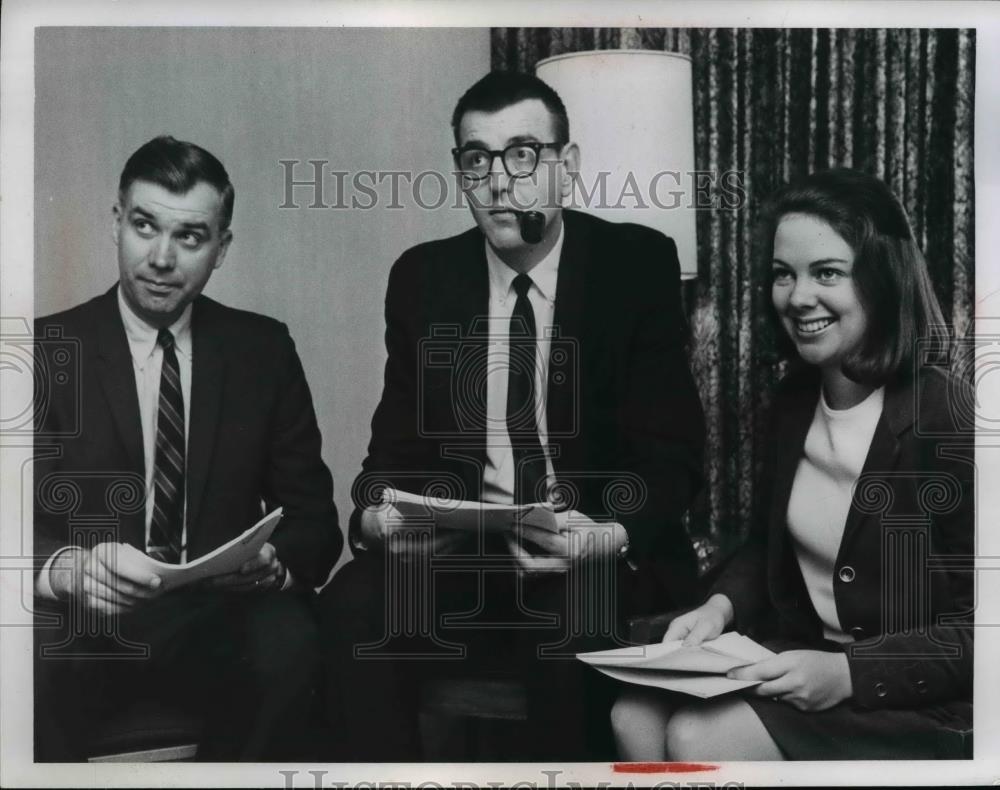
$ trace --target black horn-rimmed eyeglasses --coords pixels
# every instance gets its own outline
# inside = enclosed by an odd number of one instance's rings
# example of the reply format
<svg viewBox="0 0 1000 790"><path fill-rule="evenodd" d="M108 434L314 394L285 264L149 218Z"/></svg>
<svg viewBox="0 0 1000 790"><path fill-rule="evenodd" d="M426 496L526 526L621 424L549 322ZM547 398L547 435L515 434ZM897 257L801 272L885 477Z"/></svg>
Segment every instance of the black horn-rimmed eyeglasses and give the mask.
<svg viewBox="0 0 1000 790"><path fill-rule="evenodd" d="M478 147L453 148L452 153L457 169L462 176L472 181L480 181L488 177L492 171L494 158L499 157L508 176L514 178L530 176L536 171L541 150L548 148L561 148L564 143L554 142L520 142L507 146L499 151Z"/></svg>

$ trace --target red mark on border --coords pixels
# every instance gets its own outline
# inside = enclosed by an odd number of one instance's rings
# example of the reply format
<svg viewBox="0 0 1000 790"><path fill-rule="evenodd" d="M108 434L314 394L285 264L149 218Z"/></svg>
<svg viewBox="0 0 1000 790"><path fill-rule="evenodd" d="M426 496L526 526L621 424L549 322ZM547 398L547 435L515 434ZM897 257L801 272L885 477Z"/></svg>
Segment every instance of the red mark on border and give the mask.
<svg viewBox="0 0 1000 790"><path fill-rule="evenodd" d="M618 773L638 773L642 774L661 773L684 773L705 772L718 770L719 766L710 764L679 762L631 762L627 763L612 763L612 771Z"/></svg>

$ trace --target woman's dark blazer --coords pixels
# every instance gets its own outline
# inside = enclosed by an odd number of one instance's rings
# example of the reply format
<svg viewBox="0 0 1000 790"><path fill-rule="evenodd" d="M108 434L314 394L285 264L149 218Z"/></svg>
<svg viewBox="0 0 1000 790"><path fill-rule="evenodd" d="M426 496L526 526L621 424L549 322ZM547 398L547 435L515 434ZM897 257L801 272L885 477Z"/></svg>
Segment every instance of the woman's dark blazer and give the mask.
<svg viewBox="0 0 1000 790"><path fill-rule="evenodd" d="M799 371L784 379L774 401L756 515L746 545L735 555L711 591L729 596L735 611L734 627L744 632L757 627L760 637L787 638L826 650L843 649L847 654L853 686L853 703L863 708L915 708L955 699L971 699L973 666L974 438L971 422L971 387L936 368L928 368L886 387L884 405L854 494L834 569L834 597L842 628L856 640L842 646L823 640L822 625L807 593L786 525L789 496L819 396L820 380L816 368Z"/></svg>

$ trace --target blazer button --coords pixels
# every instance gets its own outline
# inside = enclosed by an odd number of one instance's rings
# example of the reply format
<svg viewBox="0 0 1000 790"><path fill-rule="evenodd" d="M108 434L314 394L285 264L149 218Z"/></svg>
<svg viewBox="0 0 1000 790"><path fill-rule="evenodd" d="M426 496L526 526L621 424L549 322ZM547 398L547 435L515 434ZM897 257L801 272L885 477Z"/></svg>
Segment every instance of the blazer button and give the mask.
<svg viewBox="0 0 1000 790"><path fill-rule="evenodd" d="M865 637L865 629L860 626L855 626L850 629L849 633L855 640L859 640Z"/></svg>
<svg viewBox="0 0 1000 790"><path fill-rule="evenodd" d="M855 578L855 570L850 566L844 565L839 571L838 575L840 580L845 583L851 583Z"/></svg>
<svg viewBox="0 0 1000 790"><path fill-rule="evenodd" d="M918 694L927 694L927 682L923 679L918 679L915 684Z"/></svg>
<svg viewBox="0 0 1000 790"><path fill-rule="evenodd" d="M880 682L876 682L874 686L875 695L881 698L885 697L887 695L888 691L884 683Z"/></svg>

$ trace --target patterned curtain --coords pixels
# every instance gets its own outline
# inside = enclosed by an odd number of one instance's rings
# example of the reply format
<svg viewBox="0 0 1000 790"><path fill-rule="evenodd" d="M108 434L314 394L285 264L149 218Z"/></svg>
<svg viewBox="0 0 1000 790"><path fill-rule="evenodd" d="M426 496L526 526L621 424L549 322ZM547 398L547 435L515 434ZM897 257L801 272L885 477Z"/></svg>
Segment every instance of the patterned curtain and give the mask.
<svg viewBox="0 0 1000 790"><path fill-rule="evenodd" d="M882 177L903 202L928 263L942 307L959 338L971 332L974 304L974 204L973 157L975 30L947 29L526 29L495 28L492 32L493 69L531 71L543 57L594 49L648 49L688 54L693 63L696 170L741 172L749 203L744 210L699 210L697 222L699 278L684 288L691 329L690 361L707 415L706 489L690 513L689 527L705 569L734 548L748 523L764 418L772 387L783 371L768 352L769 285L755 256L754 224L761 200L784 182L818 169L845 165Z"/></svg>

